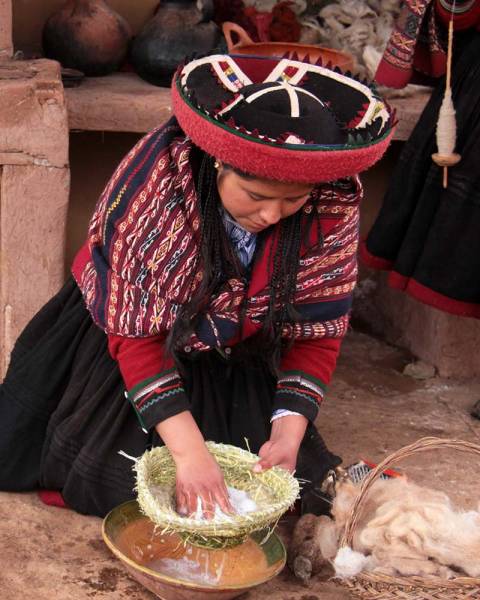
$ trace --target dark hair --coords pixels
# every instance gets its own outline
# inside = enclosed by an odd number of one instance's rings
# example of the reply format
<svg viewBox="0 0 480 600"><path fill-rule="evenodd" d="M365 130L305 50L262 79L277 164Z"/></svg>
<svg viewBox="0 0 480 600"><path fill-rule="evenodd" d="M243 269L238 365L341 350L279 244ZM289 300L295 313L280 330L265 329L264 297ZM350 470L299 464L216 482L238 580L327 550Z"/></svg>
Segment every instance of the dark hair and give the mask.
<svg viewBox="0 0 480 600"><path fill-rule="evenodd" d="M202 281L189 302L180 309L167 339L167 349L176 359L177 364L182 365L179 355L195 329L202 312L208 305L221 283L229 279L242 277L242 267L227 236L219 208L221 202L217 187L217 172L214 166L215 159L204 153L201 159L197 182L197 192L200 202L202 220L200 234L200 254L193 269L192 282L200 260L203 273ZM261 330L255 337L255 348L265 356L272 370L277 371L282 347L281 336L284 323L297 321L298 317L293 305L300 251L303 233L301 224L303 211L298 211L280 222L278 241L273 256L268 257L269 265L273 259L273 270L270 282L270 294L268 310ZM265 237L271 232L270 228L258 235L256 252L263 252ZM255 176L245 173L229 165L223 165L228 170L232 170L242 177L256 180ZM312 211L309 217L313 218L317 211Z"/></svg>

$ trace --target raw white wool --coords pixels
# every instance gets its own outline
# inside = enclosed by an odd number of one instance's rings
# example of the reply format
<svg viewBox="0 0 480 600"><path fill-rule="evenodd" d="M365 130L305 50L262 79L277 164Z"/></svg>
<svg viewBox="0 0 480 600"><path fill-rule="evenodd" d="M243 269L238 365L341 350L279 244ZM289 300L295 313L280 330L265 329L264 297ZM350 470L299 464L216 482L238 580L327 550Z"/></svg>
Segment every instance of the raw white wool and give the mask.
<svg viewBox="0 0 480 600"><path fill-rule="evenodd" d="M456 577L455 571L461 570L470 577L480 577L480 511L463 512L455 509L447 495L442 492L423 487L402 478L390 480L378 480L373 484L360 515L353 538L352 547L357 551L372 557L372 569L376 572L398 576L436 576L444 578ZM340 482L332 511L339 534L344 530L346 522L360 489L349 482Z"/></svg>
<svg viewBox="0 0 480 600"><path fill-rule="evenodd" d="M370 558L360 553L353 550L347 546L343 546L338 552L333 563L335 570L336 576L342 578L347 578L356 576L359 573L367 568L370 562Z"/></svg>

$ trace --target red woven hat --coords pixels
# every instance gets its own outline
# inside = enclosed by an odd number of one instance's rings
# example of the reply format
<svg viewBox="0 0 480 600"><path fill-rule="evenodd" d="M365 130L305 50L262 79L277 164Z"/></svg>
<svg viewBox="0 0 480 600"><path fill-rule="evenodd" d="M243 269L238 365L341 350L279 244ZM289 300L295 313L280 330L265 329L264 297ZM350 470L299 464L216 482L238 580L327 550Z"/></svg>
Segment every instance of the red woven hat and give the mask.
<svg viewBox="0 0 480 600"><path fill-rule="evenodd" d="M365 170L382 157L393 135L393 117L388 107L376 93L374 87L332 69L295 60L245 56L212 55L189 62L178 69L172 84L173 109L181 127L194 143L209 154L243 171L269 179L315 183L347 177Z"/></svg>

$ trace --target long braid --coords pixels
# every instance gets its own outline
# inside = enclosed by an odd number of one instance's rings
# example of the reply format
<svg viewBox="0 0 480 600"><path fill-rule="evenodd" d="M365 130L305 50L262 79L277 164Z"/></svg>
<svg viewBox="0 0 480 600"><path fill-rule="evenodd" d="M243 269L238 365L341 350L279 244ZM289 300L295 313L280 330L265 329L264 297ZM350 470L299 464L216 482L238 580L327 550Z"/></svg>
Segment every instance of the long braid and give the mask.
<svg viewBox="0 0 480 600"><path fill-rule="evenodd" d="M238 261L234 251L227 237L219 209L220 201L217 188L216 171L213 165L214 159L205 154L202 163L202 168L199 178L199 189L205 188L205 193L200 195L203 200L202 213L203 217L201 241L200 246L204 265L207 270L211 266L212 272L205 272L205 280L210 282L209 288L214 289L221 279L228 279L239 275Z"/></svg>
<svg viewBox="0 0 480 600"><path fill-rule="evenodd" d="M206 308L222 280L239 276L238 260L227 237L219 209L220 203L216 181L216 171L213 165L214 159L206 154L203 154L198 175L197 192L199 199L202 217L199 244L200 251L195 259L190 284L190 291L191 299L186 305L182 306L167 337L166 344L168 350L180 365L179 354L180 350L189 340L202 311ZM194 292L195 276L198 272L200 267L204 273L197 290Z"/></svg>
<svg viewBox="0 0 480 600"><path fill-rule="evenodd" d="M296 282L302 237L302 229L301 225L302 217L301 210L284 220L280 223L279 237L275 253L273 257L272 274L270 282L270 294L268 310L261 335L272 359L272 366L275 371L278 367L282 346L281 336L284 323L288 321L296 321L298 316L293 306L296 289Z"/></svg>
<svg viewBox="0 0 480 600"><path fill-rule="evenodd" d="M180 353L183 346L188 342L202 312L206 308L223 280L241 277L239 262L234 250L227 236L219 208L221 204L217 188L217 174L212 157L204 154L200 164L197 186L202 218L199 243L200 250L192 270L191 289L191 300L181 308L167 339L167 348L181 367ZM313 212L307 220L306 227L302 227L303 211L299 211L279 223L278 241L273 256L268 256L268 264L272 263L272 274L270 282L270 298L262 329L252 342L252 348L266 355L272 371L278 370L282 346L281 332L284 324L299 319L294 307L296 283L303 234L307 234L312 224ZM203 272L203 276L197 290L194 291L195 277L200 265ZM259 235L257 251L261 249L269 231ZM241 314L245 313L244 305Z"/></svg>

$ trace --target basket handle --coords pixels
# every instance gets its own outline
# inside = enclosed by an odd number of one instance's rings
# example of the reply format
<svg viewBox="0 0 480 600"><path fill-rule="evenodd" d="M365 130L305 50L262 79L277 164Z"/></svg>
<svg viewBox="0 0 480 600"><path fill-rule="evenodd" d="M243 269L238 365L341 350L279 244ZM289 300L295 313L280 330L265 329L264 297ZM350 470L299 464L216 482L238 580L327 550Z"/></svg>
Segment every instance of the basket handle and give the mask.
<svg viewBox="0 0 480 600"><path fill-rule="evenodd" d="M235 50L241 49L242 46L253 44L253 41L245 30L239 25L235 23L227 21L223 23L222 30L226 40L229 53ZM238 36L239 40L235 45L232 38L232 33L234 33Z"/></svg>
<svg viewBox="0 0 480 600"><path fill-rule="evenodd" d="M480 446L476 444L464 441L452 439L445 439L433 437L425 437L416 442L402 448L393 453L384 460L366 476L361 485L360 491L354 503L350 514L347 520L344 533L340 541L340 547L352 545L353 537L360 517L365 504L367 495L374 482L381 473L393 465L405 458L413 455L417 453L437 449L442 449L449 448L455 450L476 454L480 456Z"/></svg>

